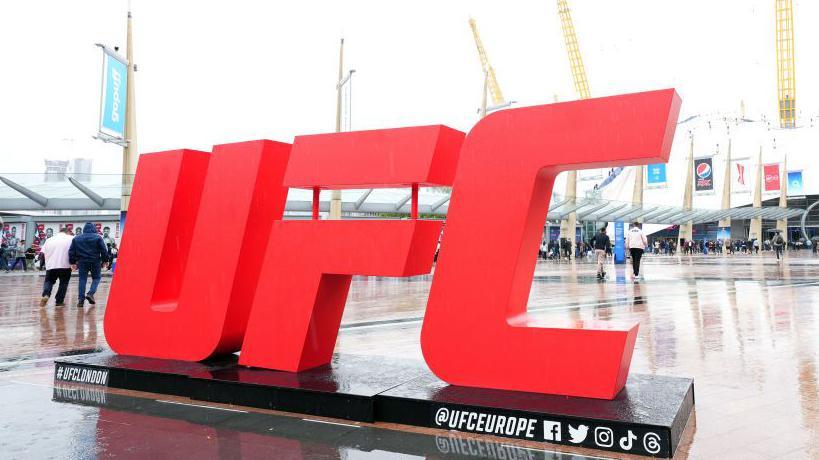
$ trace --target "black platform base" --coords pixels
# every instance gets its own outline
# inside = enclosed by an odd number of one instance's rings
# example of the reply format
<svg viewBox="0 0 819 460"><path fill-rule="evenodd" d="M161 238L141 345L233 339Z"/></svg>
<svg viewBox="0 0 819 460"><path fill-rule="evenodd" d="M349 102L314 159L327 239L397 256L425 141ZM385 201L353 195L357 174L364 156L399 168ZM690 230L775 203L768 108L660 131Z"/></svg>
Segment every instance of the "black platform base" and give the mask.
<svg viewBox="0 0 819 460"><path fill-rule="evenodd" d="M336 355L330 365L297 374L237 366L235 357L196 363L103 354L63 358L56 361L55 380L189 397L193 399L366 422L386 422L585 447L624 453L669 457L675 452L694 405L693 379L631 374L624 390L612 401L450 386L433 376L422 362L370 356Z"/></svg>

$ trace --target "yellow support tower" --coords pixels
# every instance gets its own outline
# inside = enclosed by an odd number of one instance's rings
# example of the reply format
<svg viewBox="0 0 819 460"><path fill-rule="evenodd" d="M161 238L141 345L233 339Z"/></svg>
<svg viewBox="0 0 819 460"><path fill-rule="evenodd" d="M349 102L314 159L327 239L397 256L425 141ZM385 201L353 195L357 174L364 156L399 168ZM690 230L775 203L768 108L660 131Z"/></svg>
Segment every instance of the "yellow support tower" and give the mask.
<svg viewBox="0 0 819 460"><path fill-rule="evenodd" d="M778 96L778 109L781 128L794 128L796 123L796 101L794 40L793 9L792 0L776 0L776 41Z"/></svg>
<svg viewBox="0 0 819 460"><path fill-rule="evenodd" d="M575 31L572 20L567 0L557 0L558 12L565 41L575 88L577 93L581 99L585 99L590 98L589 86Z"/></svg>
<svg viewBox="0 0 819 460"><path fill-rule="evenodd" d="M575 89L581 100L590 98L589 86L569 8L567 0L557 0L557 7L569 59ZM560 237L565 238L574 244L576 235L576 212L571 212L567 218L561 221ZM577 194L577 171L568 171L565 198L570 200L573 204ZM571 252L573 259L574 253L574 246Z"/></svg>
<svg viewBox="0 0 819 460"><path fill-rule="evenodd" d="M492 97L493 105L499 105L506 103L496 78L494 70L489 61L484 47L480 38L475 20L470 18L469 20L469 24L472 31L483 71L486 75L487 85L489 91Z"/></svg>

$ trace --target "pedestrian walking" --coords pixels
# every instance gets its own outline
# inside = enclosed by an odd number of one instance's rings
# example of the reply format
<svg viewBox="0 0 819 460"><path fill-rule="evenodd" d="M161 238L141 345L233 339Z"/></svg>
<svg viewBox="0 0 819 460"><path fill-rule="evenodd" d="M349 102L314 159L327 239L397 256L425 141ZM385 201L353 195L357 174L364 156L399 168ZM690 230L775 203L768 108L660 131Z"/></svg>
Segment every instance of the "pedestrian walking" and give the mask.
<svg viewBox="0 0 819 460"><path fill-rule="evenodd" d="M627 234L626 239L626 245L629 250L632 262L633 274L633 279L636 283L641 275L640 270L640 265L642 256L647 245L647 240L640 227L639 223L635 222Z"/></svg>
<svg viewBox="0 0 819 460"><path fill-rule="evenodd" d="M55 298L55 306L64 306L64 302L71 275L71 267L69 253L72 244L73 236L70 235L68 229L64 227L54 236L47 240L42 249L42 253L45 258L46 273L42 295L39 306L44 307L47 303L51 295L54 284L59 280L59 284Z"/></svg>
<svg viewBox="0 0 819 460"><path fill-rule="evenodd" d="M599 233L592 237L591 243L595 253L597 262L597 280L604 280L606 275L605 270L606 257L611 248L610 239L606 232L606 228L605 226L600 229Z"/></svg>
<svg viewBox="0 0 819 460"><path fill-rule="evenodd" d="M102 237L98 233L93 223L87 221L82 231L73 238L69 251L69 260L72 266L78 270L79 285L78 290L78 300L77 307L82 308L86 300L92 305L96 303L94 296L100 282L103 265L108 262L108 251ZM86 289L87 277L90 272L92 281L87 294Z"/></svg>
<svg viewBox="0 0 819 460"><path fill-rule="evenodd" d="M782 254L785 242L783 236L782 238L781 232L777 232L772 241L772 244L775 251L777 260L780 260L780 257Z"/></svg>

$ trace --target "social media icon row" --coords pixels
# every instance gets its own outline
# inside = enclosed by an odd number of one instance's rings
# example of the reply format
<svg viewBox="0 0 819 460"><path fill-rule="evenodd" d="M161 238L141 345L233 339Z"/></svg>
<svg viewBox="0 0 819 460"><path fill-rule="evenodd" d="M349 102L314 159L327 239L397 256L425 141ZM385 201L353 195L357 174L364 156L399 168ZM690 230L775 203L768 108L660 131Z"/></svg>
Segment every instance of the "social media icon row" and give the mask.
<svg viewBox="0 0 819 460"><path fill-rule="evenodd" d="M613 430L607 427L596 427L594 430L594 442L598 447L607 448L613 447L615 443L615 436ZM583 424L574 425L568 424L568 431L569 437L568 441L574 444L580 444L584 442L588 435L590 427ZM560 442L562 437L562 427L560 422L544 421L544 440ZM659 435L653 432L647 432L643 437L643 448L650 454L657 454L661 449L661 440ZM617 442L620 448L625 451L629 451L633 449L638 437L632 430L627 430L627 434L619 439Z"/></svg>
<svg viewBox="0 0 819 460"><path fill-rule="evenodd" d="M600 447L612 447L614 444L614 434L612 429L607 427L597 427L595 430L595 443ZM648 432L643 437L643 448L650 454L657 454L661 449L660 436L653 432ZM633 430L628 430L626 435L620 438L618 442L620 449L627 451L633 450L634 445L634 441L638 440L638 436L631 431Z"/></svg>

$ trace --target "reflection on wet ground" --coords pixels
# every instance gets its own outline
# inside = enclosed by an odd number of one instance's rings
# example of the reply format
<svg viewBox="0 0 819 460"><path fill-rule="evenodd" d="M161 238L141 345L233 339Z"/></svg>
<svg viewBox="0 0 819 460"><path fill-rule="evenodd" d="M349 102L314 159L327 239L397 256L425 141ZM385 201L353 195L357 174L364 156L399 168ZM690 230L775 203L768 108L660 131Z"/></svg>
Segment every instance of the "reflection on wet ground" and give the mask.
<svg viewBox="0 0 819 460"><path fill-rule="evenodd" d="M538 263L528 309L542 321L602 319L641 321L632 366L633 372L694 377L696 388L696 414L678 452L677 458L819 458L819 398L816 367L819 320L812 307L819 303L819 259L794 255L781 265L769 256L738 256L728 257L648 257L643 284L629 283L623 267L611 270L611 281L596 282L593 265L586 263ZM0 275L0 430L0 458L90 458L108 456L153 457L254 458L571 458L564 447L477 438L430 430L403 431L394 426L327 423L279 413L198 406L153 395L82 387L53 387L53 358L62 354L91 353L107 349L102 323L110 278L103 278L96 307L82 309L37 305L43 278L34 274ZM408 280L362 277L353 282L336 351L354 354L421 358L419 335L431 278L427 276ZM76 284L72 284L67 299L76 296ZM594 456L594 450L575 452Z"/></svg>

